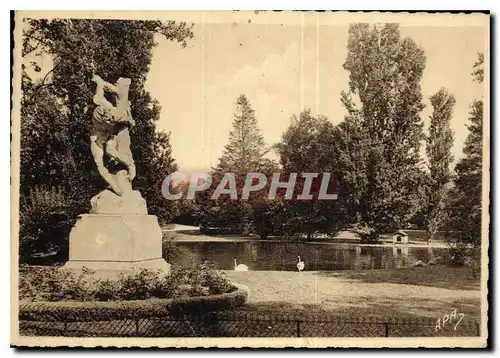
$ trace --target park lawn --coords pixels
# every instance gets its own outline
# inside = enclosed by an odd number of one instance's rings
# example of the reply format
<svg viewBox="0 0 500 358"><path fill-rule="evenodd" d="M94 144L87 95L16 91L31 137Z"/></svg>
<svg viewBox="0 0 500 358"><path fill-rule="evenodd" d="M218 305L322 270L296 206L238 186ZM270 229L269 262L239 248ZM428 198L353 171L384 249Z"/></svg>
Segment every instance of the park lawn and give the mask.
<svg viewBox="0 0 500 358"><path fill-rule="evenodd" d="M480 319L480 299L479 280L472 280L467 269L435 266L404 269L356 271L333 271L329 272L315 271L291 272L285 271L251 271L247 272L223 271L232 281L247 286L250 290L250 296L245 309L250 310L291 312L310 311L323 311L334 312L344 316L425 317L439 317L449 313L455 309L466 315L467 319Z"/></svg>
<svg viewBox="0 0 500 358"><path fill-rule="evenodd" d="M338 274L334 272L324 274L344 277L361 281L367 283L389 283L417 285L440 288L463 290L480 290L480 279L473 277L468 267L450 267L442 265L432 265L434 266L393 269L366 270L360 271L343 271Z"/></svg>

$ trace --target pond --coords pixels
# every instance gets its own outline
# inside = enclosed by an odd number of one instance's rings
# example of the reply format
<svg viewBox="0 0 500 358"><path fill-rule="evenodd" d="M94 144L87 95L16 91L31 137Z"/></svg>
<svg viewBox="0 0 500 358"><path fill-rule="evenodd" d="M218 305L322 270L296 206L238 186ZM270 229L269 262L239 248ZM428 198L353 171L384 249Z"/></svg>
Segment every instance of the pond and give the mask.
<svg viewBox="0 0 500 358"><path fill-rule="evenodd" d="M412 267L418 259L426 263L439 256L443 256L447 249L443 248L419 247L402 247L382 246L372 247L343 244L272 242L178 242L177 245L185 250L184 260L191 264L197 264L207 260L215 263L218 269L225 270L233 270L235 257L238 264L246 264L251 271L292 271L297 270L298 255L305 263L305 270L358 270L390 268Z"/></svg>

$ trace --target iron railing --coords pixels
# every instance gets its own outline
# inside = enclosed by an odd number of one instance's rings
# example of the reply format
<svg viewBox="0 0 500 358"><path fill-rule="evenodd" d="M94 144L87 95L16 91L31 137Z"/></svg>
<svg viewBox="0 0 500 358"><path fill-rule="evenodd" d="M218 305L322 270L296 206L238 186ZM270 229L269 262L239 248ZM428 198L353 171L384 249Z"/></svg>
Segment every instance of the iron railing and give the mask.
<svg viewBox="0 0 500 358"><path fill-rule="evenodd" d="M105 310L86 310L66 308L62 310L56 306L48 308L44 306L38 311L35 302L20 307L19 320L20 335L27 336L105 337L426 337L459 336L480 336L480 328L478 320L466 317L456 326L452 324L436 326L437 318L427 317L392 317L339 315L334 312L323 312L311 311L296 313L286 313L275 311L247 310L243 309L208 312L171 312L155 310L123 311L118 314L114 311L107 314Z"/></svg>

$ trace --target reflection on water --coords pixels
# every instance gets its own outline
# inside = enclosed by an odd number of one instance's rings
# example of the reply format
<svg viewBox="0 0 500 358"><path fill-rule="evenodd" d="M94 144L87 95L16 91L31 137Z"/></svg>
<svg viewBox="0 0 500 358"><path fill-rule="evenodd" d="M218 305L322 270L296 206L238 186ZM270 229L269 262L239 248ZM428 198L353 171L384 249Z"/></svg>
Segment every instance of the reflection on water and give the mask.
<svg viewBox="0 0 500 358"><path fill-rule="evenodd" d="M264 271L269 270L281 270L290 271L295 270L299 254L306 265L304 270L358 270L409 267L413 266L418 259L426 263L438 256L442 256L446 249L428 248L415 248L391 246L385 247L368 247L340 244L314 244L267 242L179 242L178 245L187 249L193 254L185 258L191 264L196 264L207 260L216 264L219 269L228 270L234 269L234 258L238 259L238 264L246 264L250 270Z"/></svg>

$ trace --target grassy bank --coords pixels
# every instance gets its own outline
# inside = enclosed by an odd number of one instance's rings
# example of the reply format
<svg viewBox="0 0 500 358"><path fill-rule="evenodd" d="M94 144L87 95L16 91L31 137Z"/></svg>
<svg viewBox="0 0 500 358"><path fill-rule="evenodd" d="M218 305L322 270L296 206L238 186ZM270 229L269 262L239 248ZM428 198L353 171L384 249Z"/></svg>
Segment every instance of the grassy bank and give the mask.
<svg viewBox="0 0 500 358"><path fill-rule="evenodd" d="M434 266L407 268L354 271L326 272L320 274L326 276L340 277L355 280L365 283L385 283L415 285L430 287L443 288L454 290L480 290L480 278L474 278L471 273L469 267L449 267L442 265L436 265Z"/></svg>

